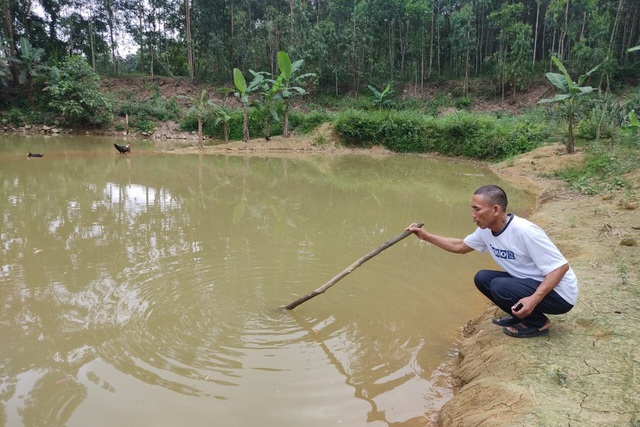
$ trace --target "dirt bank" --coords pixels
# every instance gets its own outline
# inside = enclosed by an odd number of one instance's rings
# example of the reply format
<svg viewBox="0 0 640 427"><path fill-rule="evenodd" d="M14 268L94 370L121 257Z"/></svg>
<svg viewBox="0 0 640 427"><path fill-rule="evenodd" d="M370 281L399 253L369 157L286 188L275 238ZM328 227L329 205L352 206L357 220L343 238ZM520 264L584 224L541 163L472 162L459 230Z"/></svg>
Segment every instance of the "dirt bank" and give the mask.
<svg viewBox="0 0 640 427"><path fill-rule="evenodd" d="M569 260L580 281L580 294L577 306L566 315L552 317L553 326L549 337L519 340L507 336L489 320L499 309L489 307L483 316L470 322L464 329L459 349L459 361L454 373L459 380L460 390L442 409L439 415L439 424L447 426L640 426L640 309L640 249L632 244L640 239L640 217L637 200L632 196L640 191L640 173L628 177L634 188L592 197L572 192L561 182L543 177L549 172L582 160L581 154L565 155L562 146L548 146L493 167L495 173L538 195L538 205L530 219L544 228Z"/></svg>
<svg viewBox="0 0 640 427"><path fill-rule="evenodd" d="M493 166L495 173L524 189L537 195L538 204L530 218L545 229L569 260L580 281L580 293L578 305L569 314L552 317L553 325L550 337L518 340L507 336L489 321L497 309L489 306L485 313L465 326L459 347L459 357L452 370L459 386L458 392L441 410L437 421L441 426L640 426L640 420L640 320L640 248L632 244L640 239L640 217L636 195L640 189L640 172L628 177L634 188L592 197L570 191L564 183L547 177L550 172L583 161L583 154L566 155L563 146L546 146L512 160ZM275 136L271 141L255 140L248 144L238 142L204 148L206 152L249 153L313 152L338 153L353 152L337 145L329 127L324 126L305 138L286 139ZM372 153L384 155L388 152L378 147Z"/></svg>

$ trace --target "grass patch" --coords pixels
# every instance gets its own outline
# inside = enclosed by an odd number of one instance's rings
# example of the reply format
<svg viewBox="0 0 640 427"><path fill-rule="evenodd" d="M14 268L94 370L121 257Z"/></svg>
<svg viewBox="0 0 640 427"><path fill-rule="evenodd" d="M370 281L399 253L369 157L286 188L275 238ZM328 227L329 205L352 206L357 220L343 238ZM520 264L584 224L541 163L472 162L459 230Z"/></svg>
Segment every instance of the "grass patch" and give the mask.
<svg viewBox="0 0 640 427"><path fill-rule="evenodd" d="M594 143L586 147L586 162L582 167L570 168L556 172L553 176L564 180L573 188L590 196L623 188L633 193L633 185L625 179L624 175L638 168L638 161L640 146L637 136L624 134L615 138L614 143L608 144Z"/></svg>

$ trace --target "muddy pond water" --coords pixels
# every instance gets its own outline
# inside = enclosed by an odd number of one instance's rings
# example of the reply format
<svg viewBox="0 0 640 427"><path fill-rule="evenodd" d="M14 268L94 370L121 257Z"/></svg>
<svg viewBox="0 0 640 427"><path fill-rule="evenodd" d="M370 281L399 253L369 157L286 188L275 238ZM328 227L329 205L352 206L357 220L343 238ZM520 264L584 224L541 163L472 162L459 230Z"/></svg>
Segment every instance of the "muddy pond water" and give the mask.
<svg viewBox="0 0 640 427"><path fill-rule="evenodd" d="M281 308L325 283L353 262L418 221L440 234L463 237L474 230L469 207L473 190L489 182L506 186L513 212L524 214L532 204L531 197L515 190L477 163L431 159L417 156L305 155L260 156L177 154L149 142L135 142L132 154L119 155L112 138L0 136L0 267L0 426L280 426L425 426L452 393L440 367L450 357L461 326L482 312L486 304L471 283L476 269L494 266L488 256L474 253L463 256L448 254L411 236L368 261L323 294L288 312ZM28 151L45 154L40 158L26 158Z"/></svg>

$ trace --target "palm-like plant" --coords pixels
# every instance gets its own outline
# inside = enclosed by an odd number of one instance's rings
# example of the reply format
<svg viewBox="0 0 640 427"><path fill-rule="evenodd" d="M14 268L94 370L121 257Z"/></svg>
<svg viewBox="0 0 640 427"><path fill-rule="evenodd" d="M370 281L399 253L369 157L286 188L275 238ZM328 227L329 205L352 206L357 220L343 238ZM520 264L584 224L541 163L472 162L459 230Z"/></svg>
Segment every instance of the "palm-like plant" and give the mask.
<svg viewBox="0 0 640 427"><path fill-rule="evenodd" d="M575 148L573 128L575 119L579 109L584 100L584 96L592 92L594 88L590 86L582 86L588 77L596 71L600 66L600 64L578 78L578 83L574 82L560 60L555 55L552 59L562 74L556 73L547 73L546 77L552 84L563 92L550 99L542 99L537 103L553 103L558 102L563 103L568 122L568 138L566 144L566 149L567 153L571 154L575 152Z"/></svg>
<svg viewBox="0 0 640 427"><path fill-rule="evenodd" d="M306 94L306 90L295 84L300 84L305 79L316 75L313 73L308 73L300 75L296 75L302 66L304 60L298 60L292 63L287 52L280 51L278 54L278 64L281 74L279 78L282 82L280 91L280 95L283 99L284 107L283 116L284 114L283 137L288 137L289 135L288 116L291 100L294 96Z"/></svg>
<svg viewBox="0 0 640 427"><path fill-rule="evenodd" d="M390 83L381 91L380 91L372 85L368 85L369 90L373 93L374 97L373 103L377 106L383 108L381 107L386 107L390 105L392 101L389 99L385 99L387 95L391 93L391 85Z"/></svg>
<svg viewBox="0 0 640 427"><path fill-rule="evenodd" d="M193 107L196 111L197 115L198 127L198 149L203 149L203 133L202 128L203 116L208 106L212 105L212 101L207 99L207 91L203 90L199 99L189 96L180 96L180 98L188 98L193 103Z"/></svg>
<svg viewBox="0 0 640 427"><path fill-rule="evenodd" d="M34 48L26 37L20 37L20 58L16 58L10 57L9 60L17 64L20 71L20 81L25 83L27 94L31 107L35 107L34 85L33 80L40 76L42 72L47 72L50 68L41 62L45 51L41 48Z"/></svg>
<svg viewBox="0 0 640 427"><path fill-rule="evenodd" d="M634 130L635 131L636 131L640 129L640 120L633 109L629 113L628 117L629 121L629 124L624 127Z"/></svg>
<svg viewBox="0 0 640 427"><path fill-rule="evenodd" d="M229 132L229 123L232 117L224 107L219 107L214 109L215 119L215 125L223 124L225 144L229 142L228 138Z"/></svg>
<svg viewBox="0 0 640 427"><path fill-rule="evenodd" d="M275 80L265 78L259 86L260 99L256 103L259 107L263 109L265 113L265 122L264 135L267 140L271 138L270 131L270 120L272 117L274 121L279 121L279 116L276 107L276 101L282 98L280 93L282 86L283 75L281 75ZM255 79L257 73L251 71ZM267 73L263 72L259 74L267 75Z"/></svg>
<svg viewBox="0 0 640 427"><path fill-rule="evenodd" d="M236 89L234 92L234 96L238 99L241 104L243 113L243 141L249 143L248 114L248 110L251 105L250 94L260 88L264 80L264 73L257 73L250 70L254 77L248 85L242 73L238 68L234 68L233 73L234 84Z"/></svg>

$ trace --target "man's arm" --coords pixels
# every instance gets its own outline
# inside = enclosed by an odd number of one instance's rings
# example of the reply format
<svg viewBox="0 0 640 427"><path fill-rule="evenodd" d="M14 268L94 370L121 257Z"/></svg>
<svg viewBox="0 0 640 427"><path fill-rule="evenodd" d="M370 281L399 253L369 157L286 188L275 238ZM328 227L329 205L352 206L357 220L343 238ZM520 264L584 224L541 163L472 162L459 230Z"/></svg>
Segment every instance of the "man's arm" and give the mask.
<svg viewBox="0 0 640 427"><path fill-rule="evenodd" d="M405 230L411 231L420 239L433 244L446 251L454 253L465 254L474 250L466 245L462 239L439 236L428 232L422 228L416 227L412 225Z"/></svg>
<svg viewBox="0 0 640 427"><path fill-rule="evenodd" d="M548 274L545 277L534 293L530 296L521 299L518 301L524 305L520 310L512 312L519 318L523 318L529 315L545 296L553 290L557 286L569 269L569 264L567 263L553 270Z"/></svg>

